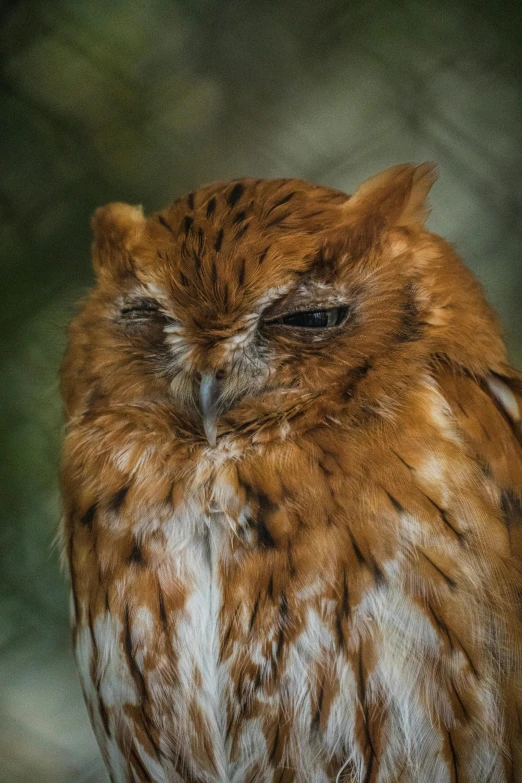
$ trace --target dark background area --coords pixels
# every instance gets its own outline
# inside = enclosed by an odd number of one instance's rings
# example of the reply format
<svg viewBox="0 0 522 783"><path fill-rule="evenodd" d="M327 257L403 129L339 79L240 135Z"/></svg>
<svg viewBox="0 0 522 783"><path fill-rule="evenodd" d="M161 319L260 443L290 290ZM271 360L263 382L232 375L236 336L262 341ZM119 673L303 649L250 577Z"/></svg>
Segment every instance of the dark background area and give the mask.
<svg viewBox="0 0 522 783"><path fill-rule="evenodd" d="M97 783L105 779L76 678L67 629L68 599L53 541L60 512L57 485L58 452L62 429L57 374L64 343L64 330L77 302L91 283L89 217L96 206L115 199L141 204L150 212L203 183L246 175L258 177L296 176L352 192L364 178L398 162L433 160L440 165L440 180L432 192L430 227L450 239L484 284L490 300L501 315L513 364L522 367L522 263L520 249L522 110L520 3L340 0L286 2L274 0L151 0L144 2L116 0L14 0L0 4L0 108L1 378L2 390L0 578L0 783Z"/></svg>

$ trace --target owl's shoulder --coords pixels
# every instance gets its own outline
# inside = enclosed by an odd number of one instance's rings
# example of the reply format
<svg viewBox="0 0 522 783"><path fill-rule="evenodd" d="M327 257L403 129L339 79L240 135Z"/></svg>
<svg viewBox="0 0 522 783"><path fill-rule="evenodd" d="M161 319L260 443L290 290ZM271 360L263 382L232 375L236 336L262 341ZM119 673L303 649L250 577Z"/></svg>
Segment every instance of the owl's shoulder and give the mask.
<svg viewBox="0 0 522 783"><path fill-rule="evenodd" d="M522 563L522 374L511 367L506 367L503 374L491 373L480 380L469 375L441 372L438 378L439 386L450 407L468 451L474 456L491 491L497 498L509 536L513 556Z"/></svg>

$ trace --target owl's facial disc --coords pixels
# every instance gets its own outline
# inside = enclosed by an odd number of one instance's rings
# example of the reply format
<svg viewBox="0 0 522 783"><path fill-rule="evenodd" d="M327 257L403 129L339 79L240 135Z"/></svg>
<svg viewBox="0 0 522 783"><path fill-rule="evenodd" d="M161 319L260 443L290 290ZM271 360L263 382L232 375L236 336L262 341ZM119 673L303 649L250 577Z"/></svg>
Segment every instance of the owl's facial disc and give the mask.
<svg viewBox="0 0 522 783"><path fill-rule="evenodd" d="M268 318L261 318L258 328L263 329L266 334L279 328L283 332L291 333L296 340L301 336L312 333L319 338L327 330L333 330L343 324L347 317L349 309L347 305L324 308L319 305L315 306L311 302L307 310L295 310L279 315L272 315ZM196 379L199 384L199 407L205 434L211 447L215 447L217 438L217 425L220 415L225 412L229 406L224 399L223 394L226 387L227 373L223 370L219 369L202 373L196 372ZM230 404L237 401L237 397L231 397Z"/></svg>
<svg viewBox="0 0 522 783"><path fill-rule="evenodd" d="M266 418L270 409L275 417L288 406L294 412L324 385L330 385L333 378L330 358L333 354L333 342L346 339L346 326L351 332L358 305L351 290L338 280L326 282L315 273L267 290L257 297L246 298L246 305L234 308L203 301L194 318L193 300L188 303L173 298L161 281L143 281L118 300L114 316L120 332L142 359L148 377L156 376L168 382L168 396L180 412L188 416L192 427L198 419L210 447L216 447L220 425L227 431L239 421L252 425L262 410ZM309 369L306 374L301 371L304 365Z"/></svg>

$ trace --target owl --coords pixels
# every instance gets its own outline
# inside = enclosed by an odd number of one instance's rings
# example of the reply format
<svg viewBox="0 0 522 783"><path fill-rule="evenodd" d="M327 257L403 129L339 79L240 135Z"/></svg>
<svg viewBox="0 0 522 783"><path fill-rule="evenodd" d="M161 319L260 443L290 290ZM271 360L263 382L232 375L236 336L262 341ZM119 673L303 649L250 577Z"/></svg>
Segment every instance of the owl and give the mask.
<svg viewBox="0 0 522 783"><path fill-rule="evenodd" d="M74 650L90 719L112 783L511 783L522 781L522 376L508 364L497 321L479 285L448 243L424 228L427 194L435 178L433 164L396 166L363 183L352 196L296 179L245 179L206 186L146 219L140 208L114 202L93 215L93 263L97 281L72 323L62 373L66 426L62 471L64 556L70 577Z"/></svg>

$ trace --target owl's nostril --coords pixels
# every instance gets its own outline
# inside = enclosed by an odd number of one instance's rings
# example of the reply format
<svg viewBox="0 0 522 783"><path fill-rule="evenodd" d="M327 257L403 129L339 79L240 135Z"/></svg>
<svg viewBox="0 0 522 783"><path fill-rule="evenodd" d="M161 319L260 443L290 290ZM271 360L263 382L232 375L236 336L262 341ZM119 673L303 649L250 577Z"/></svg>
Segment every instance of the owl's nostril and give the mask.
<svg viewBox="0 0 522 783"><path fill-rule="evenodd" d="M215 372L215 376L216 380L221 381L224 379L226 374L224 370L219 370Z"/></svg>

